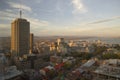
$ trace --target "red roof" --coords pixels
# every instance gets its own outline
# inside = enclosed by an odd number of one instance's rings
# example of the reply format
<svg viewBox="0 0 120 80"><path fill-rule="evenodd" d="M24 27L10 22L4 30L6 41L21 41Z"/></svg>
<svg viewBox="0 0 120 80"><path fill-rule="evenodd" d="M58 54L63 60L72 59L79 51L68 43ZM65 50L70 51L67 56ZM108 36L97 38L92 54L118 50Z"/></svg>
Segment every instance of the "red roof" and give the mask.
<svg viewBox="0 0 120 80"><path fill-rule="evenodd" d="M46 72L48 72L50 70L47 68L42 69Z"/></svg>
<svg viewBox="0 0 120 80"><path fill-rule="evenodd" d="M60 63L60 64L54 66L55 69L59 69L64 66L64 63Z"/></svg>

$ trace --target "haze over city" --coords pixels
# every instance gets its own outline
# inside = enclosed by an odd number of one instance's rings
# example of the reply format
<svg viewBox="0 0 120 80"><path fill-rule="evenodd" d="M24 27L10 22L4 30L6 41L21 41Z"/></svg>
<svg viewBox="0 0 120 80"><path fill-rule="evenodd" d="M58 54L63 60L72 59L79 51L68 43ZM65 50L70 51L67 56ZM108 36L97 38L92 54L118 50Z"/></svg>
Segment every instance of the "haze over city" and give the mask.
<svg viewBox="0 0 120 80"><path fill-rule="evenodd" d="M0 0L0 37L9 36L11 36L10 35L11 23L14 19L19 17L19 9L21 8L23 12L23 13L22 17L28 19L26 20L30 21L31 30L35 35L36 36L60 36L58 35L65 36L89 36L108 37L120 37L120 0L76 0L32 0Z"/></svg>

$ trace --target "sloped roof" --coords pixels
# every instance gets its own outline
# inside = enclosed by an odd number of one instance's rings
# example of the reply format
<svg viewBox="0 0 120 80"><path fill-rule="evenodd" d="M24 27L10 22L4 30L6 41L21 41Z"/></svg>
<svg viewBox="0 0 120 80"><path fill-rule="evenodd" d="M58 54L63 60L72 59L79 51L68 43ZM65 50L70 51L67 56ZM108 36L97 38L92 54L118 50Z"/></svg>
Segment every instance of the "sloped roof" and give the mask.
<svg viewBox="0 0 120 80"><path fill-rule="evenodd" d="M83 63L82 67L88 67L92 66L95 62L96 61L92 59L90 60L88 60L84 65Z"/></svg>

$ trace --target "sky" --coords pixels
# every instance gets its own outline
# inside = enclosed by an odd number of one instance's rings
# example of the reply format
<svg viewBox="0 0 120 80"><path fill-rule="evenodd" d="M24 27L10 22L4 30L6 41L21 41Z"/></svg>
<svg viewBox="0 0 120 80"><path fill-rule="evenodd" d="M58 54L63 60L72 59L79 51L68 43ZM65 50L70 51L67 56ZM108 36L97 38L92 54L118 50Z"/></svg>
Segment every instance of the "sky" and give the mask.
<svg viewBox="0 0 120 80"><path fill-rule="evenodd" d="M89 36L108 37L120 37L120 0L0 0L0 37L4 37L12 35L11 34L11 22L15 20L17 18L19 18L19 12L21 7L22 11L22 18L23 18L27 19L30 23L30 30L32 34L33 32L35 36Z"/></svg>

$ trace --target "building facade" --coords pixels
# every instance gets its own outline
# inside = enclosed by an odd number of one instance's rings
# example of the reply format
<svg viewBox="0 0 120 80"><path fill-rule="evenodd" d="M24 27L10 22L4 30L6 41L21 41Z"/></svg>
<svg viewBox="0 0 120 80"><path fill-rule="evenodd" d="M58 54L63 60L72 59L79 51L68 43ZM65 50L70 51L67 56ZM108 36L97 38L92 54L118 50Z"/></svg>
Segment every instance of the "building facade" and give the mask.
<svg viewBox="0 0 120 80"><path fill-rule="evenodd" d="M33 53L33 49L34 41L34 37L33 33L30 33L30 53Z"/></svg>

